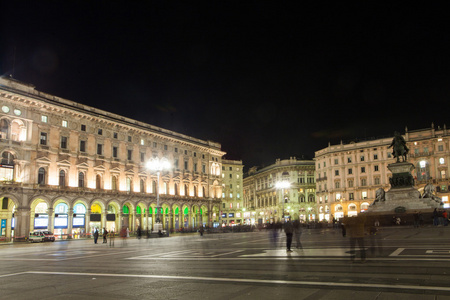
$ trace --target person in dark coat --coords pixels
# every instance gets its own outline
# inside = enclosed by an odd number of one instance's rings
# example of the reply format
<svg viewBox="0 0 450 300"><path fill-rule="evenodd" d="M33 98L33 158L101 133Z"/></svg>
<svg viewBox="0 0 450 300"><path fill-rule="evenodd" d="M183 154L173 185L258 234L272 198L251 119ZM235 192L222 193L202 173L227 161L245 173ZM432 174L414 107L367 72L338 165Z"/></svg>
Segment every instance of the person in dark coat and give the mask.
<svg viewBox="0 0 450 300"><path fill-rule="evenodd" d="M103 243L107 243L107 236L108 232L105 227L104 229L103 227Z"/></svg>
<svg viewBox="0 0 450 300"><path fill-rule="evenodd" d="M292 252L291 247L293 235L293 225L291 221L290 220L286 222L284 226L284 230L286 235L286 242L287 252Z"/></svg>
<svg viewBox="0 0 450 300"><path fill-rule="evenodd" d="M96 228L94 232L94 242L96 245L98 240L99 234L98 229Z"/></svg>

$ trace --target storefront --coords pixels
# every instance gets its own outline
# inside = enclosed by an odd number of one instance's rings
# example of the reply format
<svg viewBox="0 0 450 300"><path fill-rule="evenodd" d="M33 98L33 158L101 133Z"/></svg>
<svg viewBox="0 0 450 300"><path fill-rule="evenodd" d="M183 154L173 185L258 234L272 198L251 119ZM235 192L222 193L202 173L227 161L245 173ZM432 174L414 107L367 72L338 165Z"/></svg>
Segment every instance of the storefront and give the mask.
<svg viewBox="0 0 450 300"><path fill-rule="evenodd" d="M55 210L54 225L54 234L56 238L61 239L67 239L68 237L68 208L67 204L63 203L61 203L56 206Z"/></svg>
<svg viewBox="0 0 450 300"><path fill-rule="evenodd" d="M83 204L79 203L74 206L73 210L74 214L73 213L72 232L72 236L75 240L79 238L84 237L85 233L86 208Z"/></svg>

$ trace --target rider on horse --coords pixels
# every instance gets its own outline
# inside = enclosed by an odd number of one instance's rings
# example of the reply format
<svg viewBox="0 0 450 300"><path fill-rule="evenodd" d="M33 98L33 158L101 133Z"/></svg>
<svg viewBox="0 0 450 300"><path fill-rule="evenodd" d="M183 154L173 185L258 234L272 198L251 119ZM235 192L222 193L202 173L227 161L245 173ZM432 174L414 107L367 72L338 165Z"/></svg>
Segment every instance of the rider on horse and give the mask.
<svg viewBox="0 0 450 300"><path fill-rule="evenodd" d="M388 148L393 147L393 154L394 158L397 158L397 162L400 162L399 158L402 157L404 163L406 161L406 157L409 151L408 147L406 146L406 142L399 132L395 131L397 132L394 132L394 137L391 144Z"/></svg>

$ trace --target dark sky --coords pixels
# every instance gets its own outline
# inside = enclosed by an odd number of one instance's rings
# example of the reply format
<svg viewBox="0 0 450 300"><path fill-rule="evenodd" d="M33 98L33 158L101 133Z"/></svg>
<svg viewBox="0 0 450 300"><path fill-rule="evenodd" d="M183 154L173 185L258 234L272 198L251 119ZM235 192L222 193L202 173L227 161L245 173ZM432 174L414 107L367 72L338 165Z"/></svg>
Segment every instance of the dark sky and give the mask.
<svg viewBox="0 0 450 300"><path fill-rule="evenodd" d="M269 165L279 158L304 155L312 158L315 151L341 141L393 135L394 130L404 133L405 126L412 130L444 125L448 120L450 89L450 24L447 10L437 4L423 2L415 7L410 1L407 6L383 1L328 2L322 1L286 1L184 1L1 1L0 36L0 73L34 85L42 91L195 137L220 142L229 159L242 159L246 167Z"/></svg>

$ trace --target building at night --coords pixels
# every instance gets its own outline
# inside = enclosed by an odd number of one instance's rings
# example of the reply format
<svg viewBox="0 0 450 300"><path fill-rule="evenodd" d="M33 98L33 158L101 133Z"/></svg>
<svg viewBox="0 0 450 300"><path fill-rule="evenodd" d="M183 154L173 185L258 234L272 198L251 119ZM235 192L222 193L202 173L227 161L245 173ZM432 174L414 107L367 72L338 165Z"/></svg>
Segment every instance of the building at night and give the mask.
<svg viewBox="0 0 450 300"><path fill-rule="evenodd" d="M222 196L221 219L223 225L230 226L244 224L244 215L245 211L243 205L243 167L242 161L222 159L222 164Z"/></svg>
<svg viewBox="0 0 450 300"><path fill-rule="evenodd" d="M392 175L387 166L395 161L390 147L393 137L388 138L376 139L345 144L332 145L315 152L317 192L317 197L319 216L329 219L333 217L337 219L347 216L352 216L366 210L375 199L375 193L377 189L382 188L386 191L390 189L389 179ZM450 171L448 162L450 158L450 137L445 125L437 128L432 124L431 128L411 131L406 128L403 136L409 149L408 162L412 163L415 167L412 173L415 180L415 186L421 193L428 182L436 186L437 196L443 200L445 208L449 206L449 180L448 175Z"/></svg>
<svg viewBox="0 0 450 300"><path fill-rule="evenodd" d="M27 237L30 231L39 230L54 231L57 236L76 237L91 233L96 228L117 231L125 227L132 231L139 227L152 230L155 223L156 209L159 204L163 228L169 230L207 226L219 222L222 192L222 158L224 154L219 143L202 140L151 125L102 110L38 91L34 87L11 78L0 77L0 152L2 159L0 167L1 233L3 239ZM165 160L169 168L159 172L148 167L148 161Z"/></svg>
<svg viewBox="0 0 450 300"><path fill-rule="evenodd" d="M277 222L289 217L293 220L300 220L304 222L316 221L317 215L316 205L315 164L313 160L299 160L292 156L290 159L283 160L277 159L275 163L259 170L255 167L251 168L245 177L243 182L244 194L244 206L246 210L245 220L248 216L251 222L258 224L263 224Z"/></svg>

